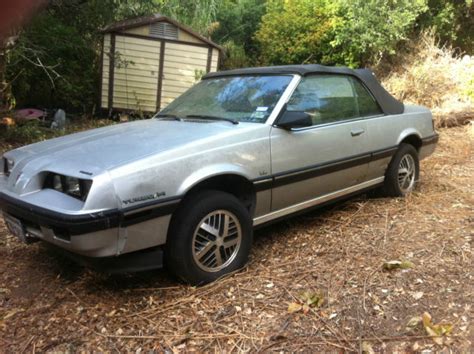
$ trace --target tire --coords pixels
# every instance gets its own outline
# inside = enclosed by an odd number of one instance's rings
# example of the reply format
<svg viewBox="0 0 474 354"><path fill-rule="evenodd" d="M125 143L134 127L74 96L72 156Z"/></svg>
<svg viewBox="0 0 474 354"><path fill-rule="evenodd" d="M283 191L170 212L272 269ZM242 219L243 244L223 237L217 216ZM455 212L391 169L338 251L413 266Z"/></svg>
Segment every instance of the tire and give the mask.
<svg viewBox="0 0 474 354"><path fill-rule="evenodd" d="M380 192L385 196L392 197L403 197L413 191L419 179L419 159L417 150L410 144L402 143L394 156L388 166L385 176L384 184Z"/></svg>
<svg viewBox="0 0 474 354"><path fill-rule="evenodd" d="M165 259L168 269L183 281L192 285L202 285L213 281L227 274L242 268L246 265L252 244L253 234L252 220L248 211L237 198L230 194L219 191L202 191L188 197L173 215L165 251ZM228 230L228 235L224 236L224 230Z"/></svg>

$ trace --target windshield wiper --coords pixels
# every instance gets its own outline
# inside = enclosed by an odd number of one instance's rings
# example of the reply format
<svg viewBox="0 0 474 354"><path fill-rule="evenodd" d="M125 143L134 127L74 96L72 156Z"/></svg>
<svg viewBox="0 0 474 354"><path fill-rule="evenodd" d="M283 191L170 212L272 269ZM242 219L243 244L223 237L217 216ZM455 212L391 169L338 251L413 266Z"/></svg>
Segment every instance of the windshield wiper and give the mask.
<svg viewBox="0 0 474 354"><path fill-rule="evenodd" d="M186 115L185 118L194 118L210 120L217 121L226 121L231 123L235 125L240 123L239 122L239 121L229 118L220 117L207 115Z"/></svg>
<svg viewBox="0 0 474 354"><path fill-rule="evenodd" d="M180 121L184 120L182 118L176 115L172 114L159 114L154 117L155 118L159 119L162 118L170 118L174 120Z"/></svg>

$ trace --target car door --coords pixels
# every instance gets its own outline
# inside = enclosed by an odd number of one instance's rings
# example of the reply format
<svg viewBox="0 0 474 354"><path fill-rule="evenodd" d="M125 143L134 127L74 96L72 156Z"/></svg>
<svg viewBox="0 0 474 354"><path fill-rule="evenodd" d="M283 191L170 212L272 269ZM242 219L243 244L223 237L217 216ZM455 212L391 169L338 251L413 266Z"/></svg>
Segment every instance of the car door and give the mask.
<svg viewBox="0 0 474 354"><path fill-rule="evenodd" d="M367 123L359 114L357 95L354 87L355 77L342 75L323 75L304 76L287 104L286 111L304 111L311 115L313 125L309 127L287 130L274 126L271 132L271 158L274 181L272 192L272 210L274 211L287 207L363 183L366 179L370 157L367 130Z"/></svg>

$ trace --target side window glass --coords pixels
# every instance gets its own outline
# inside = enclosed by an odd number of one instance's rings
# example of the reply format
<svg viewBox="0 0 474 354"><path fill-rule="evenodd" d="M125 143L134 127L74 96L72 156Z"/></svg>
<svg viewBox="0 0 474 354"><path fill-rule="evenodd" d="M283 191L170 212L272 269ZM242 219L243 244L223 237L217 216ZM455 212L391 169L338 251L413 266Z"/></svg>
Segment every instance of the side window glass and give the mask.
<svg viewBox="0 0 474 354"><path fill-rule="evenodd" d="M303 78L290 99L287 105L287 110L292 111L303 111L307 113L312 117L313 125L317 125L382 114L381 110L372 96L360 82L355 78L351 76L339 75L315 75Z"/></svg>
<svg viewBox="0 0 474 354"><path fill-rule="evenodd" d="M357 100L358 108L360 117L365 117L378 115L383 114L378 104L373 97L361 83L355 78L351 78L353 84L354 90Z"/></svg>

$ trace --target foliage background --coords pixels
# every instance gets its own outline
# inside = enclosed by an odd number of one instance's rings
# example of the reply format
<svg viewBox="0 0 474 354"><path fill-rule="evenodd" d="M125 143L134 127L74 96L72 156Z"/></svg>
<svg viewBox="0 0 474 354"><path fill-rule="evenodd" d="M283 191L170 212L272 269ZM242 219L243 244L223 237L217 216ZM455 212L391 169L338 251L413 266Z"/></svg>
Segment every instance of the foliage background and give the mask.
<svg viewBox="0 0 474 354"><path fill-rule="evenodd" d="M453 46L455 54L463 53L472 54L474 49L473 0L239 0L50 0L45 8L25 27L14 29L9 40L0 45L6 63L0 63L1 98L0 107L59 107L82 114L94 115L99 89L100 28L117 20L159 12L172 17L211 38L226 49L226 55L222 65L223 69L246 66L261 65L316 63L335 65L389 67L403 51L409 50L411 42L417 39L429 27L438 40L438 46Z"/></svg>

